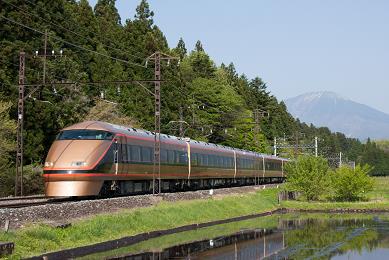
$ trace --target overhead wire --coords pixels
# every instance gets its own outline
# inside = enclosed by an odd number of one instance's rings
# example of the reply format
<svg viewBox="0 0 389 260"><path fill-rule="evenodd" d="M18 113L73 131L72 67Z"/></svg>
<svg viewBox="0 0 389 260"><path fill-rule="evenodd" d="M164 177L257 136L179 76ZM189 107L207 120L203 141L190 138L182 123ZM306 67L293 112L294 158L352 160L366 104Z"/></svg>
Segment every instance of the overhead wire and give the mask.
<svg viewBox="0 0 389 260"><path fill-rule="evenodd" d="M135 58L138 58L142 60L145 60L145 58L133 54L129 52L115 47L109 46L98 41L88 37L88 38L61 25L47 20L41 17L40 16L27 11L7 1L8 0L3 0L3 1L24 13L30 16L33 16L39 19L56 27L58 27L67 31L85 40L96 43L99 43L108 48L114 50L122 52L127 54ZM84 30L83 31L83 32L90 33L92 32ZM36 6L37 5L31 2L30 1L31 4Z"/></svg>
<svg viewBox="0 0 389 260"><path fill-rule="evenodd" d="M129 61L122 59L110 56L111 55L104 54L87 48L73 43L65 40L59 37L50 35L49 37L50 37L57 40L62 42L79 49L93 53L116 61L121 62L132 65L144 68L148 68L144 65L143 65ZM45 33L35 28L28 26L9 18L2 15L0 15L0 18L2 18L10 22L18 25L25 28L41 34L44 35Z"/></svg>

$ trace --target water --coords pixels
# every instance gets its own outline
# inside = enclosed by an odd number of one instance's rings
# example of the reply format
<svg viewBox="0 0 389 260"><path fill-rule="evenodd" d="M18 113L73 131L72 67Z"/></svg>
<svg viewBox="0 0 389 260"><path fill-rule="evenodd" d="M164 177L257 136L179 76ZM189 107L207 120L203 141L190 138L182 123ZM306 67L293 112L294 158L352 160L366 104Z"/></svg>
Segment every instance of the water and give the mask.
<svg viewBox="0 0 389 260"><path fill-rule="evenodd" d="M135 259L139 260L150 259L370 259L389 259L389 215L383 214L376 215L362 214L358 215L344 214L334 214L330 215L322 214L287 214L283 215L276 215L216 226L159 237L130 246L88 256L81 259Z"/></svg>

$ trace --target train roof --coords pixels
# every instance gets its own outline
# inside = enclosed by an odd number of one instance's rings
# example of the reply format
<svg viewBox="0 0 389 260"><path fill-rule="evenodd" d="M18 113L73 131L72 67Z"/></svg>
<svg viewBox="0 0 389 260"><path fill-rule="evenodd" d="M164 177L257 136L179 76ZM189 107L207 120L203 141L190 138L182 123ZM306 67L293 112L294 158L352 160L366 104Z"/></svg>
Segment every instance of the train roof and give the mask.
<svg viewBox="0 0 389 260"><path fill-rule="evenodd" d="M112 132L127 135L145 137L150 137L154 136L154 133L146 130L118 125L99 121L86 121L66 127L62 130L87 129L100 130ZM199 147L208 147L222 150L227 151L233 151L248 155L259 156L264 157L270 159L277 159L288 160L288 159L266 154L258 153L242 149L229 147L227 146L199 141L188 138L182 138L170 135L165 134L161 134L161 141L168 140L173 140L180 144L184 144L189 143Z"/></svg>

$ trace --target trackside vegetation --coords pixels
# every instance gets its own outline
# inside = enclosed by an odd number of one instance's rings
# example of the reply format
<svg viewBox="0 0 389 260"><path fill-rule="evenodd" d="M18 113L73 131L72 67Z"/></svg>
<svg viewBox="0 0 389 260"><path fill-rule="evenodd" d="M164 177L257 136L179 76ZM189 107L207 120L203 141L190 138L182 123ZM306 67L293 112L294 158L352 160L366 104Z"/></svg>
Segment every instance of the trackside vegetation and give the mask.
<svg viewBox="0 0 389 260"><path fill-rule="evenodd" d="M389 211L389 177L373 178L373 190L367 193L364 201L339 202L333 201L284 201L278 202L278 193L284 187L261 190L243 195L234 195L223 197L215 197L210 199L175 202L163 202L153 207L125 210L113 213L98 215L74 221L71 227L64 229L60 229L44 224L27 225L26 227L6 233L0 231L0 241L13 241L16 245L15 253L10 257L17 259L30 256L39 255L47 252L87 245L156 230L167 229L196 223L200 223L246 215L255 214L282 208L294 211L307 210L331 211L335 210L357 212L362 210L369 211ZM208 236L205 232L199 236Z"/></svg>
<svg viewBox="0 0 389 260"><path fill-rule="evenodd" d="M299 156L296 160L292 161L286 165L285 169L288 177L285 189L291 191L296 191L301 193L303 199L310 201L315 201L319 200L326 201L354 201L366 199L366 195L373 189L374 181L368 174L373 170L369 165L358 165L354 168L347 166L342 166L336 169L331 169L325 159L320 157L306 156Z"/></svg>
<svg viewBox="0 0 389 260"><path fill-rule="evenodd" d="M324 158L318 157L305 156L301 156L296 159L290 162L285 166L285 170L287 174L287 178L286 189L288 190L300 192L305 199L309 201L316 200L326 193L329 183L328 173L329 167L327 162Z"/></svg>
<svg viewBox="0 0 389 260"><path fill-rule="evenodd" d="M0 241L14 241L16 245L15 253L11 256L17 258L37 255L47 252L86 245L151 231L172 228L190 224L209 222L215 220L226 219L245 215L249 215L278 209L277 198L278 189L265 189L254 193L250 193L243 195L229 196L221 198L175 202L162 202L156 206L131 210L127 210L114 213L99 215L87 218L74 223L71 227L64 229L54 228L48 225L43 224L31 226L8 233L0 233Z"/></svg>

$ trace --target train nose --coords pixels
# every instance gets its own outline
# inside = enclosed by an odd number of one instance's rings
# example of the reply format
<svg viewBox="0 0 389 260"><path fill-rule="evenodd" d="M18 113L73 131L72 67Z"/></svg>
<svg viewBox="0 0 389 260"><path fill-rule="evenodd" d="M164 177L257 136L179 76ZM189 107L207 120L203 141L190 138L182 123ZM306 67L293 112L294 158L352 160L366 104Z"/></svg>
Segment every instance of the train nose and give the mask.
<svg viewBox="0 0 389 260"><path fill-rule="evenodd" d="M111 142L107 141L95 140L61 140L59 141L55 141L51 147L45 162L45 170L60 169L69 169L90 168L94 166L98 161L103 153L109 148Z"/></svg>
<svg viewBox="0 0 389 260"><path fill-rule="evenodd" d="M103 184L102 180L90 173L101 159L110 147L111 142L104 140L60 140L54 142L50 150L45 163L44 173L45 181L45 190L46 196L52 197L65 196L87 196L98 195Z"/></svg>

